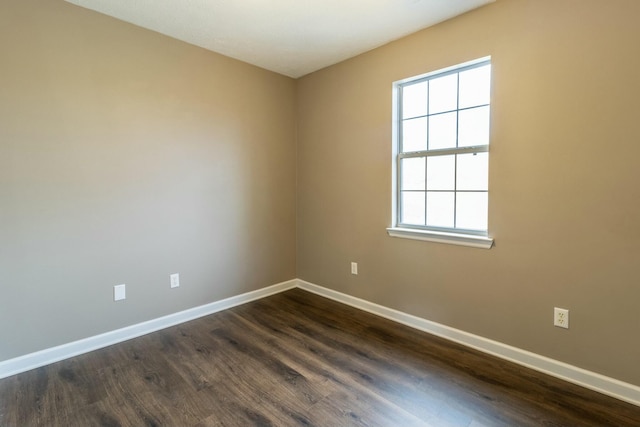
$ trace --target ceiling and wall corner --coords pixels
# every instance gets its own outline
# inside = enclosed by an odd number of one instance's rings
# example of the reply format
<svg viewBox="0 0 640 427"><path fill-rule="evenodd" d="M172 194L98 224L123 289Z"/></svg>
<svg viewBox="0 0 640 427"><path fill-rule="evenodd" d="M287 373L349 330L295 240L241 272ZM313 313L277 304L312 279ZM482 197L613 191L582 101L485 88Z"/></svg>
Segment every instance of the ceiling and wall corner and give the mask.
<svg viewBox="0 0 640 427"><path fill-rule="evenodd" d="M232 1L220 0L64 0L69 2L251 64L291 77L297 78L354 56L489 3L496 0L273 0L267 2L260 0Z"/></svg>

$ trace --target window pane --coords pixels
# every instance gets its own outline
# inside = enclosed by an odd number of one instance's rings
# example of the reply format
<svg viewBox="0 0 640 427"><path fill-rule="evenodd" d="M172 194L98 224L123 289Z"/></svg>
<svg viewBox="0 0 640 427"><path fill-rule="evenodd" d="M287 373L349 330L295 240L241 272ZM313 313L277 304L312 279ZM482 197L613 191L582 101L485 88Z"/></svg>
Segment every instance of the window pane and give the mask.
<svg viewBox="0 0 640 427"><path fill-rule="evenodd" d="M456 179L457 181L456 190L488 190L488 153L484 153L466 154L457 155Z"/></svg>
<svg viewBox="0 0 640 427"><path fill-rule="evenodd" d="M427 117L403 121L402 148L402 152L408 152L426 150L427 148Z"/></svg>
<svg viewBox="0 0 640 427"><path fill-rule="evenodd" d="M447 148L452 148L456 146L456 142L457 112L441 114L429 117L429 150Z"/></svg>
<svg viewBox="0 0 640 427"><path fill-rule="evenodd" d="M455 190L455 155L449 155L445 156L433 156L427 158L427 190L446 190L451 191Z"/></svg>
<svg viewBox="0 0 640 427"><path fill-rule="evenodd" d="M402 89L402 118L405 119L414 117L427 115L428 89L428 82L426 82L405 86Z"/></svg>
<svg viewBox="0 0 640 427"><path fill-rule="evenodd" d="M477 230L487 230L487 225L488 197L488 192L473 192L467 193L458 191L456 203L456 227L459 228Z"/></svg>
<svg viewBox="0 0 640 427"><path fill-rule="evenodd" d="M444 77L437 78L429 81L429 114L433 114L441 112L455 110L457 107L457 74L452 74Z"/></svg>
<svg viewBox="0 0 640 427"><path fill-rule="evenodd" d="M465 110L459 112L458 134L458 146L463 147L489 144L489 133L490 113L489 106L482 107Z"/></svg>
<svg viewBox="0 0 640 427"><path fill-rule="evenodd" d="M490 90L491 66L490 64L459 73L459 108L466 108L490 103Z"/></svg>
<svg viewBox="0 0 640 427"><path fill-rule="evenodd" d="M406 158L401 160L402 176L402 190L425 190L425 166L426 162L424 157L419 157L417 158Z"/></svg>
<svg viewBox="0 0 640 427"><path fill-rule="evenodd" d="M425 192L402 192L402 207L401 205L402 218L401 222L405 224L420 225L425 225Z"/></svg>
<svg viewBox="0 0 640 427"><path fill-rule="evenodd" d="M454 226L454 192L427 192L427 225L437 227L448 227L450 228Z"/></svg>

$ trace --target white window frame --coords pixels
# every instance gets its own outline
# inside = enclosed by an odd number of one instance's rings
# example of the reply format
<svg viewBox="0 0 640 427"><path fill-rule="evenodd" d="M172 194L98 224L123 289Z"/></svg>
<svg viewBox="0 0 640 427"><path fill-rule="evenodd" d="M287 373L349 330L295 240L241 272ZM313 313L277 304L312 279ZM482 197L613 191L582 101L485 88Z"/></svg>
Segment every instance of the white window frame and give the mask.
<svg viewBox="0 0 640 427"><path fill-rule="evenodd" d="M403 158L472 153L481 153L489 151L489 145L446 149L404 153L400 151L402 119L401 108L401 94L403 86L444 76L492 63L490 57L485 57L422 75L398 81L393 83L393 98L392 102L393 114L393 140L392 187L393 191L392 198L392 226L387 229L389 236L396 237L482 248L488 249L492 247L494 240L488 236L488 230L481 231L456 228L445 228L404 224L400 224L401 192L400 162Z"/></svg>

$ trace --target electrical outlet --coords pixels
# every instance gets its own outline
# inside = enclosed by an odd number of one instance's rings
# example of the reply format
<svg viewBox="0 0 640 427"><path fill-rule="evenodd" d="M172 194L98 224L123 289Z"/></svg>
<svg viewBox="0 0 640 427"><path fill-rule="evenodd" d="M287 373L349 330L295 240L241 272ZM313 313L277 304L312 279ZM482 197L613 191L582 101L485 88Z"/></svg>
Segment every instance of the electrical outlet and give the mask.
<svg viewBox="0 0 640 427"><path fill-rule="evenodd" d="M124 284L120 284L122 285L118 285L114 286L114 301L118 301L126 299L126 285Z"/></svg>
<svg viewBox="0 0 640 427"><path fill-rule="evenodd" d="M351 262L351 274L354 275L358 275L358 264L355 262Z"/></svg>
<svg viewBox="0 0 640 427"><path fill-rule="evenodd" d="M180 283L179 274L177 273L170 275L170 286L171 288L175 288L180 286Z"/></svg>
<svg viewBox="0 0 640 427"><path fill-rule="evenodd" d="M569 328L569 310L555 307L557 308L554 308L554 326L555 326L567 329Z"/></svg>

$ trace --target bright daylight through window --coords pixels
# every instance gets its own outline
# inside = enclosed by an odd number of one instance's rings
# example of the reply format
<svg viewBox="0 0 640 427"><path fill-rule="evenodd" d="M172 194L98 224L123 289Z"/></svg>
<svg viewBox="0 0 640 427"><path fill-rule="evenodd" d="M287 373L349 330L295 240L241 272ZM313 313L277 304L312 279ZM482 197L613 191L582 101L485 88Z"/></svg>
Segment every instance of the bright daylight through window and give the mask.
<svg viewBox="0 0 640 427"><path fill-rule="evenodd" d="M490 247L493 241L487 237L489 140L491 76L491 64L488 58L480 60L399 82L394 85L395 162L394 175L395 187L394 225L388 233L397 237L406 237L483 247Z"/></svg>

